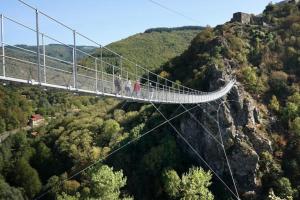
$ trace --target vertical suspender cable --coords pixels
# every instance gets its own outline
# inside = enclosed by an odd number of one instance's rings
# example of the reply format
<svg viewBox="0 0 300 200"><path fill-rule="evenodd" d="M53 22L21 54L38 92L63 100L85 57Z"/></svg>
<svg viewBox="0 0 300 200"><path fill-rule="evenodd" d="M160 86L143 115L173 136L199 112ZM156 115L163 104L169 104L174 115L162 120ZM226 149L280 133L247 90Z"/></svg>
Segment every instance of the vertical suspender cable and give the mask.
<svg viewBox="0 0 300 200"><path fill-rule="evenodd" d="M42 40L43 54L43 78L44 76L43 80L44 78L44 83L47 83L46 72L46 51L44 39L44 34L42 34Z"/></svg>
<svg viewBox="0 0 300 200"><path fill-rule="evenodd" d="M78 89L77 86L77 56L76 52L77 54L76 49L76 32L77 31L73 30L73 85L74 89Z"/></svg>
<svg viewBox="0 0 300 200"><path fill-rule="evenodd" d="M101 82L102 92L104 95L104 81L103 70L104 72L103 65L103 48L104 47L100 46L100 60L101 74Z"/></svg>
<svg viewBox="0 0 300 200"><path fill-rule="evenodd" d="M115 78L114 65L112 65L112 80L113 88L113 92L116 92L115 83Z"/></svg>
<svg viewBox="0 0 300 200"><path fill-rule="evenodd" d="M120 87L121 92L120 90L120 95L123 96L124 95L123 92L123 83L122 85L123 80L123 76L122 61L122 56L118 56L120 57L120 77L121 75L120 85L121 89Z"/></svg>
<svg viewBox="0 0 300 200"><path fill-rule="evenodd" d="M40 71L41 73L40 66L41 66L40 59L40 50L39 35L39 12L36 8L35 12L36 10L36 38L37 48L36 46L37 50L37 66L38 70L37 68L38 74L37 74L38 76L38 82L41 83L41 78Z"/></svg>
<svg viewBox="0 0 300 200"><path fill-rule="evenodd" d="M98 92L98 73L97 60L99 59L95 58L95 90L97 94Z"/></svg>
<svg viewBox="0 0 300 200"><path fill-rule="evenodd" d="M158 93L159 90L159 86L158 88L159 84L159 77L160 76L156 75L156 80L157 78L156 83L156 100L159 101L159 91Z"/></svg>
<svg viewBox="0 0 300 200"><path fill-rule="evenodd" d="M2 74L5 78L6 74L5 70L5 53L4 38L4 18L2 14L1 14L0 18L1 17L0 21L1 19L1 23L0 26L1 30L0 35L1 33L1 39L0 37L1 41L2 55Z"/></svg>
<svg viewBox="0 0 300 200"><path fill-rule="evenodd" d="M121 78L122 80L123 71L122 66L123 68L122 56L120 56L120 70Z"/></svg>
<svg viewBox="0 0 300 200"><path fill-rule="evenodd" d="M147 79L148 83L148 99L150 102L150 76L149 78L150 74L149 76L149 71L147 71L147 77L148 81Z"/></svg>
<svg viewBox="0 0 300 200"><path fill-rule="evenodd" d="M137 70L138 72L137 68L138 66L136 63L135 68L135 77L136 75L135 79L137 80L138 78L138 74Z"/></svg>

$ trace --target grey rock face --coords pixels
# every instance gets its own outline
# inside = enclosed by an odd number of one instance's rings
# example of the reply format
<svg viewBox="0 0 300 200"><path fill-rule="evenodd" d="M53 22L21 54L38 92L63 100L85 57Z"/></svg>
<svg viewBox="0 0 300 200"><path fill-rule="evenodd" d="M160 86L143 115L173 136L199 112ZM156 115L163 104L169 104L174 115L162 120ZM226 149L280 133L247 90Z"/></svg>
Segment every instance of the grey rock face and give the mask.
<svg viewBox="0 0 300 200"><path fill-rule="evenodd" d="M223 103L220 101L203 105L198 109L192 113L202 124L197 123L190 115L186 115L182 120L180 126L181 131L184 136L206 161L221 177L228 176L229 172L228 168L221 145L219 134L222 136L226 150L240 194L251 194L255 192L259 186L260 181L258 176L259 164L259 154L264 151L271 151L271 143L265 133L257 128L261 122L258 109L255 105L255 101L241 88L235 87L227 97L225 97ZM206 165L179 139L180 146L191 156L195 158L202 167ZM217 87L222 81L218 80L211 84L211 88ZM219 131L217 123L219 121L220 130Z"/></svg>

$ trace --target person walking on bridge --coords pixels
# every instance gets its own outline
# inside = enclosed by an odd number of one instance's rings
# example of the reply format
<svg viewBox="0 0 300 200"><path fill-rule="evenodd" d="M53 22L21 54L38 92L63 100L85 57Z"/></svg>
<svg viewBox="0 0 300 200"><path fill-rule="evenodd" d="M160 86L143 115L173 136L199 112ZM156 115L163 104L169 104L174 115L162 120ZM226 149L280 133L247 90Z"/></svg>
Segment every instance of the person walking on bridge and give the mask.
<svg viewBox="0 0 300 200"><path fill-rule="evenodd" d="M154 88L151 82L149 84L149 94L150 100L152 100L154 93Z"/></svg>
<svg viewBox="0 0 300 200"><path fill-rule="evenodd" d="M129 77L125 84L125 88L126 96L131 96L132 92L131 94L131 87L132 87L130 78Z"/></svg>
<svg viewBox="0 0 300 200"><path fill-rule="evenodd" d="M122 82L121 77L121 75L120 75L114 80L115 88L116 95L120 95L121 93L122 88L121 83L122 85L121 80Z"/></svg>
<svg viewBox="0 0 300 200"><path fill-rule="evenodd" d="M141 87L140 81L138 80L137 80L134 85L134 91L135 97L140 97Z"/></svg>

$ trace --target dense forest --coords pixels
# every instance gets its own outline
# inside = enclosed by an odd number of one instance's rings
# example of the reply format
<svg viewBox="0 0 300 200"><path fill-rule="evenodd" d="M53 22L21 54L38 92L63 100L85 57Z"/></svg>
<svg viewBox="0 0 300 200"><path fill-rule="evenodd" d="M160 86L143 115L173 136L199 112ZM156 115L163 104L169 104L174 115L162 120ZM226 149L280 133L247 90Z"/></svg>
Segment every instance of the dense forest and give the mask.
<svg viewBox="0 0 300 200"><path fill-rule="evenodd" d="M142 135L165 120L152 106L118 101L113 99L79 95L60 91L42 90L36 87L22 87L18 85L11 84L0 87L0 132L4 133L27 125L29 116L34 113L42 114L46 119L46 124L27 131L17 131L0 143L0 198L6 199L90 199L235 199L215 178L210 170L199 164L194 157L187 153L170 126L162 126L146 135ZM278 4L269 4L261 15L260 20L249 23L229 22L219 26L190 32L180 30L139 34L122 41L111 44L111 48L120 49L120 53L138 60L168 78L199 90L207 91L212 89L210 82L214 80L217 73L236 76L241 88L247 92L254 100L256 108L260 109L263 117L268 123L262 123L259 129L271 142L272 149L266 151L258 152L257 175L259 179L256 186L255 196L241 193L241 199L251 199L288 200L300 198L300 83L299 77L300 17L300 5L292 1ZM177 107L168 105L158 107L168 118L176 115L181 112ZM183 115L172 122L179 127L187 116ZM111 155L113 151L133 140L126 148ZM227 149L228 153L234 152L236 147ZM229 180L228 174L224 174L225 180ZM91 167L87 168L91 163L96 163ZM189 45L189 38L194 38Z"/></svg>

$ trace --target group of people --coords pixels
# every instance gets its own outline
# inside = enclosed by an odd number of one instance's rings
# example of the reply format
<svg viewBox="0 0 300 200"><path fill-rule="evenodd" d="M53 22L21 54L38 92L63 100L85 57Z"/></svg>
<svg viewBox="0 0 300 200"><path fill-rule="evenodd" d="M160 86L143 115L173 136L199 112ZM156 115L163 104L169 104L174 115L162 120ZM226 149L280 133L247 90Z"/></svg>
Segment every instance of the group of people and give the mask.
<svg viewBox="0 0 300 200"><path fill-rule="evenodd" d="M133 90L132 88L132 84L130 78L128 78L125 83L124 87L126 96L130 96L134 95L136 97L140 97L142 86L141 88L141 84L139 80L136 80L135 84L134 82ZM122 82L121 75L119 75L114 81L116 95L121 95L122 89Z"/></svg>

